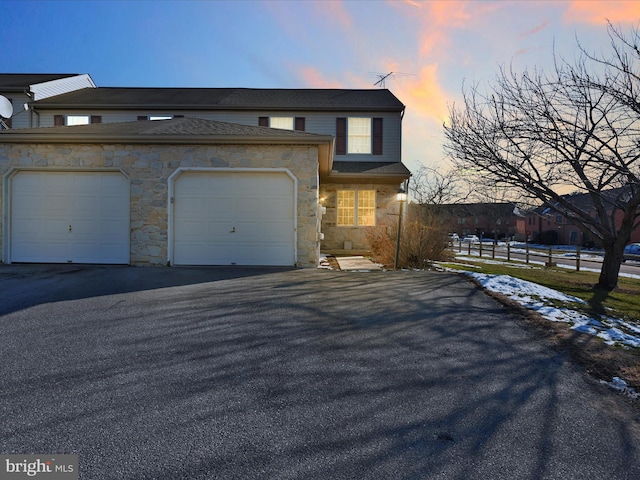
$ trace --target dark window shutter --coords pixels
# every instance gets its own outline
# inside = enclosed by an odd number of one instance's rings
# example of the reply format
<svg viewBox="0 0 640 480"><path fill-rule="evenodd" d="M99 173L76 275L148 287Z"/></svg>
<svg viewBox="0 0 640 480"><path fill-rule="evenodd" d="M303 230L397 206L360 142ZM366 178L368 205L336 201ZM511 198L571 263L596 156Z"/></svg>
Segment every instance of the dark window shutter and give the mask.
<svg viewBox="0 0 640 480"><path fill-rule="evenodd" d="M346 155L347 149L347 122L346 118L336 118L336 155Z"/></svg>
<svg viewBox="0 0 640 480"><path fill-rule="evenodd" d="M148 119L148 117L146 116L138 116L137 119L139 121L144 121Z"/></svg>
<svg viewBox="0 0 640 480"><path fill-rule="evenodd" d="M102 117L97 115L92 115L90 118L90 123L94 124L95 123L102 123Z"/></svg>
<svg viewBox="0 0 640 480"><path fill-rule="evenodd" d="M261 126L268 127L269 125L269 118L267 117L258 117L258 125Z"/></svg>
<svg viewBox="0 0 640 480"><path fill-rule="evenodd" d="M305 131L305 118L303 117L295 117L294 124L294 129L298 131Z"/></svg>
<svg viewBox="0 0 640 480"><path fill-rule="evenodd" d="M383 151L383 118L373 118L373 133L372 137L373 143L373 147L372 151L373 155L382 155Z"/></svg>
<svg viewBox="0 0 640 480"><path fill-rule="evenodd" d="M54 115L54 126L64 126L64 116L62 115Z"/></svg>

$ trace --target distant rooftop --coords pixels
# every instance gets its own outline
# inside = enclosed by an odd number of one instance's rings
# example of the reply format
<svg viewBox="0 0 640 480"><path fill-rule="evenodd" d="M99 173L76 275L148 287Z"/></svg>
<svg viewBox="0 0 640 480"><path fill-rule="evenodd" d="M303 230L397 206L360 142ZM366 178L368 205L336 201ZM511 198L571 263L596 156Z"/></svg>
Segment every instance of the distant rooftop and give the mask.
<svg viewBox="0 0 640 480"><path fill-rule="evenodd" d="M3 91L9 92L10 91L22 92L31 85L80 75L75 73L65 74L39 74L17 73L0 73L0 92Z"/></svg>

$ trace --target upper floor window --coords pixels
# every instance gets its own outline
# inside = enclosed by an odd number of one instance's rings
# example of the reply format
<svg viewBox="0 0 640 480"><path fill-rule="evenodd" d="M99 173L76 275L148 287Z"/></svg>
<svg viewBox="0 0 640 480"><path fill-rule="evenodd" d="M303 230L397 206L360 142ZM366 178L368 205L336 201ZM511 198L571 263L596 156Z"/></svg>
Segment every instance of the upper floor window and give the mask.
<svg viewBox="0 0 640 480"><path fill-rule="evenodd" d="M62 126L87 125L91 123L101 123L103 117L96 115L74 114L68 115L54 115L54 126Z"/></svg>
<svg viewBox="0 0 640 480"><path fill-rule="evenodd" d="M336 118L336 155L359 154L367 154L382 155L383 122L383 118L359 117Z"/></svg>
<svg viewBox="0 0 640 480"><path fill-rule="evenodd" d="M273 116L270 117L258 117L258 125L267 127L290 130L305 131L305 117Z"/></svg>
<svg viewBox="0 0 640 480"><path fill-rule="evenodd" d="M273 128L292 130L294 129L294 117L270 117L270 127Z"/></svg>
<svg viewBox="0 0 640 480"><path fill-rule="evenodd" d="M170 115L166 114L168 115L142 115L137 117L138 121L143 121L147 120L151 121L160 120L170 120L174 118L181 118L184 116L180 115Z"/></svg>
<svg viewBox="0 0 640 480"><path fill-rule="evenodd" d="M77 125L86 125L90 123L90 116L88 115L67 115L66 118L66 125L70 126Z"/></svg>
<svg viewBox="0 0 640 480"><path fill-rule="evenodd" d="M347 154L371 154L371 119L369 118L349 117L347 125Z"/></svg>

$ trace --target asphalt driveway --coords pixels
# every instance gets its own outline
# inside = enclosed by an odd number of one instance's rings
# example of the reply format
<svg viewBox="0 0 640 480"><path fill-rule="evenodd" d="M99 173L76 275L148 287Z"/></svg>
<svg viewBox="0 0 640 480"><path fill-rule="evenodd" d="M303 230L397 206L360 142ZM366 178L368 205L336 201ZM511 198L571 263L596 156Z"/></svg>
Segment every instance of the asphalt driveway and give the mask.
<svg viewBox="0 0 640 480"><path fill-rule="evenodd" d="M625 400L587 378L533 337L510 312L454 274L419 272L354 273L313 270L178 268L0 266L1 453L78 454L82 479L385 479L408 478L479 479L640 479L640 420Z"/></svg>

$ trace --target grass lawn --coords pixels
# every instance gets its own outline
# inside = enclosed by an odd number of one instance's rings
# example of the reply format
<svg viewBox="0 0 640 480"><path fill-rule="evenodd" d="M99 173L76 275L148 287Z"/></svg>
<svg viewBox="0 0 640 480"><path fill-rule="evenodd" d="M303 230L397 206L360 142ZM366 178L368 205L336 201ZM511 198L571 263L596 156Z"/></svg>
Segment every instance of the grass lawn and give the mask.
<svg viewBox="0 0 640 480"><path fill-rule="evenodd" d="M633 323L640 324L640 279L635 279L624 277L619 277L618 286L613 292L594 291L593 287L597 282L599 274L592 272L578 272L574 270L559 268L547 268L540 266L521 264L512 261L501 263L494 260L490 263L459 258L455 264L440 263L441 265L456 269L473 271L482 273L506 275L536 283L586 301L588 306L584 308L583 312L595 316L606 315L622 319Z"/></svg>

